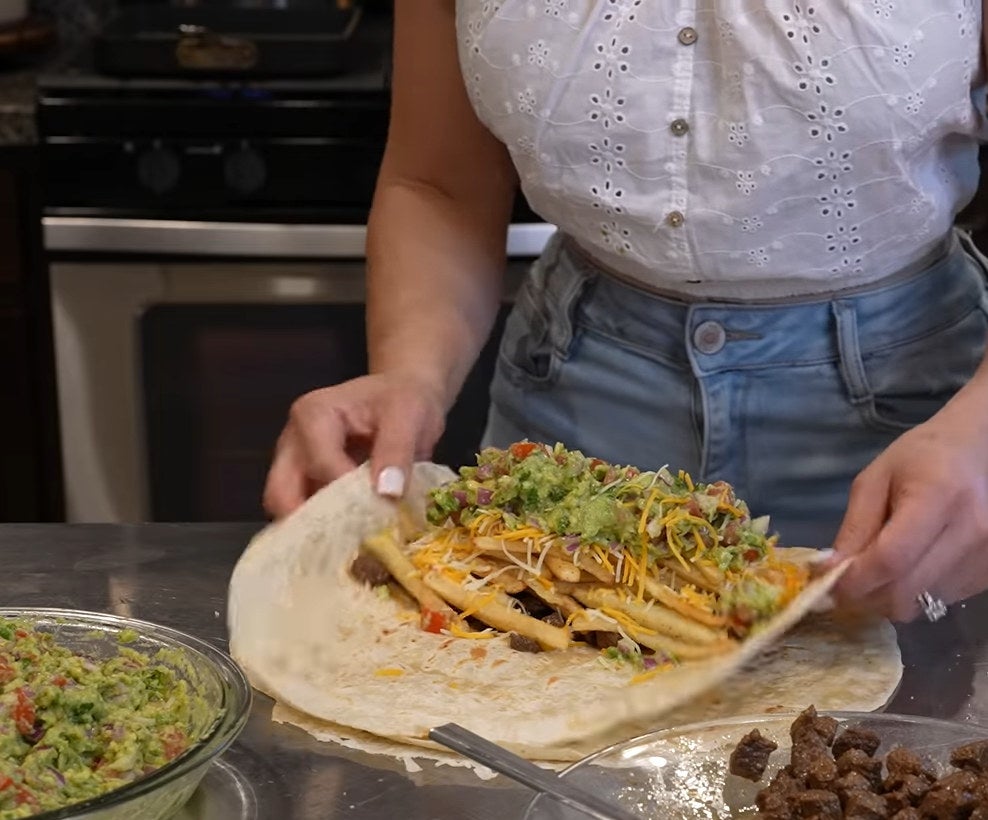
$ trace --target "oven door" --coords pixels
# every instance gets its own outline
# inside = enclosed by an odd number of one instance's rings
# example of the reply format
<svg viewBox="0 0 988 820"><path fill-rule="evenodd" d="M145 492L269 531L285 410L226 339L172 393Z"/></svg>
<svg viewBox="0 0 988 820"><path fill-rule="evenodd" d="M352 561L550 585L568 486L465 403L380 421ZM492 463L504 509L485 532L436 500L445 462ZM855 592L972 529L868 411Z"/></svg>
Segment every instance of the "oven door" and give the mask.
<svg viewBox="0 0 988 820"><path fill-rule="evenodd" d="M272 446L295 396L366 373L364 334L365 263L363 258L365 229L358 226L277 225L54 217L45 218L46 246L52 255L51 282L67 520L78 522L159 520L164 521L257 520L263 516L260 499ZM503 322L516 286L553 231L551 225L514 225L510 232L508 288L495 331L451 413L435 458L455 466L472 458L486 419L487 391Z"/></svg>

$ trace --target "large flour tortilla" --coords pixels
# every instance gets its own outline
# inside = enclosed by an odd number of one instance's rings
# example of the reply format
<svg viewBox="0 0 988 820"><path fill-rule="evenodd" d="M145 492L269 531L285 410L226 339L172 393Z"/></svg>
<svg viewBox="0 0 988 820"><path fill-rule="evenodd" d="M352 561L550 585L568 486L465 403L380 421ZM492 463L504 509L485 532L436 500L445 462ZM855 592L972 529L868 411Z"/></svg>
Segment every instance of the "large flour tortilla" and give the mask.
<svg viewBox="0 0 988 820"><path fill-rule="evenodd" d="M475 642L422 632L415 621L402 617L399 605L350 580L347 569L361 541L395 519L394 505L372 494L366 466L333 483L287 519L260 532L239 561L231 581L228 618L232 653L258 689L307 717L407 744L429 745L428 729L451 720L535 760L571 760L605 743L655 727L721 715L804 707L812 701L820 708L872 710L881 706L895 689L902 669L893 630L883 623L859 627L856 633L842 632L825 617L817 615L787 634L826 594L844 567L817 580L768 627L731 654L681 666L639 684L629 684L629 675L601 665L598 652L587 648L532 654L512 651L504 638ZM408 497L414 512L422 514L427 489L453 476L445 467L416 464ZM400 675L380 675L382 669L403 671Z"/></svg>

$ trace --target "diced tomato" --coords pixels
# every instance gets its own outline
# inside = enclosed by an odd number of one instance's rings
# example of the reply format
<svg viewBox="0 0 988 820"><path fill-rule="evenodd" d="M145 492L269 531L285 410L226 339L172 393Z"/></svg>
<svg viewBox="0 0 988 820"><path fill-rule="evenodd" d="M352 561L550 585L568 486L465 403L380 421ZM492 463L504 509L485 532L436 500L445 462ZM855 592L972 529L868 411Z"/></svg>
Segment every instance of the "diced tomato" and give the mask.
<svg viewBox="0 0 988 820"><path fill-rule="evenodd" d="M747 550L743 553L743 558L748 561L753 561L759 558L760 554L757 549L752 548Z"/></svg>
<svg viewBox="0 0 988 820"><path fill-rule="evenodd" d="M17 794L15 800L16 805L22 805L37 802L36 797L25 787L22 786L17 788Z"/></svg>
<svg viewBox="0 0 988 820"><path fill-rule="evenodd" d="M0 791L4 791L14 785L14 781L10 778L6 776L0 776Z"/></svg>
<svg viewBox="0 0 988 820"><path fill-rule="evenodd" d="M684 507L688 514L698 517L702 517L702 509L697 501L692 497L690 497L685 504Z"/></svg>
<svg viewBox="0 0 988 820"><path fill-rule="evenodd" d="M511 445L509 449L511 454L515 459L520 460L525 458L538 448L538 444L525 441L527 442L518 442Z"/></svg>
<svg viewBox="0 0 988 820"><path fill-rule="evenodd" d="M26 693L23 687L17 689L17 702L13 710L13 715L16 727L22 736L28 737L34 733L36 717L35 707L33 703Z"/></svg>
<svg viewBox="0 0 988 820"><path fill-rule="evenodd" d="M591 470L595 470L599 466L604 464L603 460L596 458L592 458L589 465Z"/></svg>
<svg viewBox="0 0 988 820"><path fill-rule="evenodd" d="M166 759L170 760L179 755L185 749L187 744L184 732L177 728L173 728L162 735L162 739L163 749Z"/></svg>
<svg viewBox="0 0 988 820"><path fill-rule="evenodd" d="M0 685L8 682L14 678L16 673L9 659L5 656L0 655Z"/></svg>
<svg viewBox="0 0 988 820"><path fill-rule="evenodd" d="M444 613L427 609L423 609L421 613L421 628L427 632L438 634L449 625L447 617Z"/></svg>
<svg viewBox="0 0 988 820"><path fill-rule="evenodd" d="M26 638L28 635L27 631L26 631L22 629L16 629L15 631L15 635L20 638Z"/></svg>
<svg viewBox="0 0 988 820"><path fill-rule="evenodd" d="M68 679L63 675L59 674L52 678L52 684L60 688L64 688L68 683Z"/></svg>

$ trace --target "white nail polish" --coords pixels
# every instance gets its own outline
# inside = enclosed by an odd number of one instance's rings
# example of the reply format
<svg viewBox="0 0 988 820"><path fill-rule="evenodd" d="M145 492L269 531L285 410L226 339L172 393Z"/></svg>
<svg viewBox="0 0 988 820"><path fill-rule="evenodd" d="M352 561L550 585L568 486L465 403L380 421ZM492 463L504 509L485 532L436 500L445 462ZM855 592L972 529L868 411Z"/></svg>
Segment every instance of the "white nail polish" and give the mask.
<svg viewBox="0 0 988 820"><path fill-rule="evenodd" d="M402 495L405 483L405 476L403 470L397 467L391 466L383 468L378 477L377 486L377 492L381 495L393 497L398 497Z"/></svg>

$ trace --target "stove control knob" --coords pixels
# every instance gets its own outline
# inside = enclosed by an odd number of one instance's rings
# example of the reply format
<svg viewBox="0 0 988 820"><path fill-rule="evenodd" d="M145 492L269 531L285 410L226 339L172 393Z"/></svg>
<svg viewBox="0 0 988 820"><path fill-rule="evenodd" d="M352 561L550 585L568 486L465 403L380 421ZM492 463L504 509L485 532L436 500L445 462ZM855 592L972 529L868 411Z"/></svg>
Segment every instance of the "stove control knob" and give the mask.
<svg viewBox="0 0 988 820"><path fill-rule="evenodd" d="M150 148L141 153L137 160L137 173L140 183L155 194L162 195L173 189L178 182L181 170L179 159L175 152L161 144L157 143Z"/></svg>
<svg viewBox="0 0 988 820"><path fill-rule="evenodd" d="M224 167L224 175L227 185L236 192L243 195L255 193L265 184L267 176L266 164L260 154L245 143L227 156Z"/></svg>

